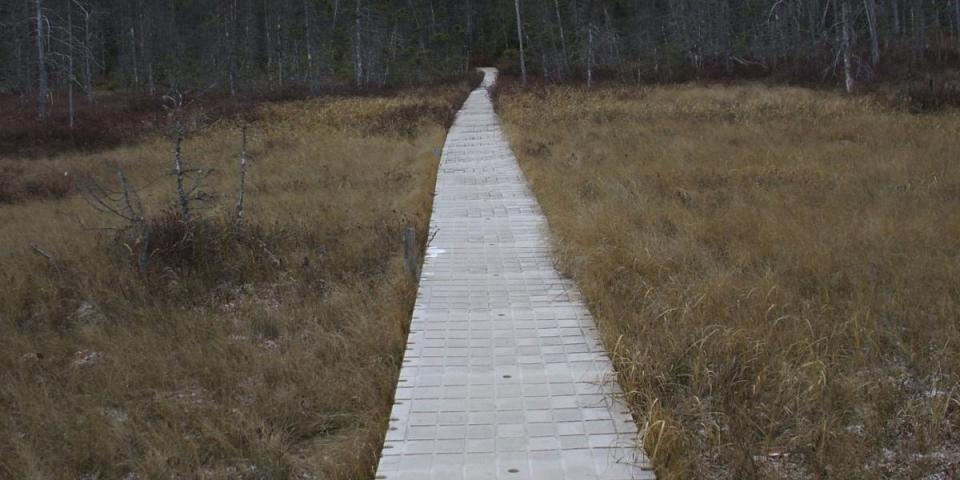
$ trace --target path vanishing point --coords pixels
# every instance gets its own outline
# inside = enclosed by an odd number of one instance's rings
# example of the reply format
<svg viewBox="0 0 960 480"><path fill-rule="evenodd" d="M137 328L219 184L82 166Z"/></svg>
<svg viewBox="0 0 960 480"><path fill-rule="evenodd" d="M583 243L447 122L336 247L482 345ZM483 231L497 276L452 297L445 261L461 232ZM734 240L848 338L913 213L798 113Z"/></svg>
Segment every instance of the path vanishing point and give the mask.
<svg viewBox="0 0 960 480"><path fill-rule="evenodd" d="M500 127L487 90L496 81L497 70L485 68L483 84L470 94L449 133L441 157L430 229L435 235L427 251L390 422L376 478L391 480L429 480L494 479L517 480L655 479L640 447L637 426L626 408L609 359L598 338L594 322L573 282L560 276L553 264L548 226Z"/></svg>

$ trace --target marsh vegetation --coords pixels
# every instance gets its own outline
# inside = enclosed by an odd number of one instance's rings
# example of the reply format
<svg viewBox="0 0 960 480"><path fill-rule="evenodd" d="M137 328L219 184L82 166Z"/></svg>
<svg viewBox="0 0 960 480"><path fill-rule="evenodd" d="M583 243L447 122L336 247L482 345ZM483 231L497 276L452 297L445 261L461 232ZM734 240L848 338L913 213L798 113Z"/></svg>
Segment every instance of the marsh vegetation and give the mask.
<svg viewBox="0 0 960 480"><path fill-rule="evenodd" d="M0 411L0 478L366 478L378 458L416 289L402 266L402 232L410 225L425 239L439 149L452 117L474 82L466 80L383 95L337 96L258 105L245 117L223 116L198 124L181 146L186 164L207 171L204 200L194 203L190 219L177 212L170 139L157 132L143 132L90 153L62 149L41 158L11 155L0 158L0 255ZM116 189L116 170L122 169L140 200L152 234L145 268L139 268L137 236L114 215L97 213L83 193L90 183ZM233 227L241 126L247 126L249 163L242 231Z"/></svg>
<svg viewBox="0 0 960 480"><path fill-rule="evenodd" d="M881 98L786 87L687 84L638 88L607 85L591 90L560 86L524 90L504 84L497 103L515 151L550 222L559 265L577 281L597 319L639 423L646 430L645 445L661 478L939 478L926 475L956 475L960 459L956 431L960 417L960 331L960 163L960 114L955 109L919 115L893 108Z"/></svg>

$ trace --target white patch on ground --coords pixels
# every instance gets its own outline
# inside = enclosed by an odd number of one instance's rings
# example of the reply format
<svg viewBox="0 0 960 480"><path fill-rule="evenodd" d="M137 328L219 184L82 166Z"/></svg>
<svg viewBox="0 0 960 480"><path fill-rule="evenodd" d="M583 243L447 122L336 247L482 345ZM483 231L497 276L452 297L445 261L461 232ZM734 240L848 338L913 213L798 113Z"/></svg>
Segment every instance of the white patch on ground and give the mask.
<svg viewBox="0 0 960 480"><path fill-rule="evenodd" d="M104 355L100 352L84 350L76 352L71 363L72 366L76 368L86 367L95 363Z"/></svg>

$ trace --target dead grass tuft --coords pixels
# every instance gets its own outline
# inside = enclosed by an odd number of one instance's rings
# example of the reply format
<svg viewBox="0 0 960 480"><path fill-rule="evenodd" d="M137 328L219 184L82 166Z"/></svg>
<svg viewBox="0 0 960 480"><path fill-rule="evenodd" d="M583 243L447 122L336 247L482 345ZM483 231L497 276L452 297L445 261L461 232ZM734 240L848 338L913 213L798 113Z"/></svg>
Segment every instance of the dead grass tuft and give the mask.
<svg viewBox="0 0 960 480"><path fill-rule="evenodd" d="M954 153L960 150L960 114L953 110L922 116L888 108L879 100L790 87L681 85L643 88L604 87L590 91L558 86L528 93L508 88L499 95L499 107L516 151L552 226L559 265L577 280L599 322L635 411L647 427L645 444L662 478L918 478L955 472L960 459L956 436L960 413L960 360L957 321L960 316L960 171Z"/></svg>

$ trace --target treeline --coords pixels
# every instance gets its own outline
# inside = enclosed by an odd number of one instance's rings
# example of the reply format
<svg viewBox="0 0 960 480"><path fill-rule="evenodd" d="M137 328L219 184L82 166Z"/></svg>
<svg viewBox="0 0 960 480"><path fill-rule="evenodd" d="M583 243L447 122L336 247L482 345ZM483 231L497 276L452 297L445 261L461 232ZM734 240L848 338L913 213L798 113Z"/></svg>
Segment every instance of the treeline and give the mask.
<svg viewBox="0 0 960 480"><path fill-rule="evenodd" d="M679 80L697 76L781 75L809 80L846 82L850 88L885 71L945 65L956 60L960 37L960 0L6 0L0 4L0 91L36 99L41 116L49 103L52 91L73 92L93 102L98 89L134 89L158 95L171 89L214 88L233 93L252 90L351 84L361 88L409 83L463 72L475 64L494 64L539 75L548 80L592 79L597 75L616 76L625 80Z"/></svg>

